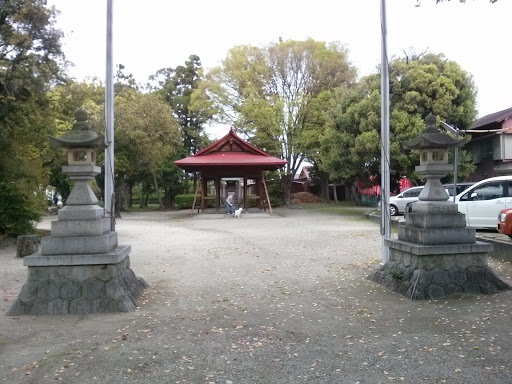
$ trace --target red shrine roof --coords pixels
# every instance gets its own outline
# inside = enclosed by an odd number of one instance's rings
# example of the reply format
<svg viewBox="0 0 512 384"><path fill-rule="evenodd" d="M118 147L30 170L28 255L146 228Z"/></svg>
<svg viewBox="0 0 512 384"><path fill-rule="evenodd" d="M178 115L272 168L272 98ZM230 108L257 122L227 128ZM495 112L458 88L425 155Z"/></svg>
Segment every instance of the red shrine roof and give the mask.
<svg viewBox="0 0 512 384"><path fill-rule="evenodd" d="M249 166L256 167L263 170L275 170L287 164L286 160L282 160L272 156L260 150L243 140L235 134L231 128L228 134L211 145L197 153L189 157L173 162L178 166L188 171L193 171L208 167L216 167Z"/></svg>

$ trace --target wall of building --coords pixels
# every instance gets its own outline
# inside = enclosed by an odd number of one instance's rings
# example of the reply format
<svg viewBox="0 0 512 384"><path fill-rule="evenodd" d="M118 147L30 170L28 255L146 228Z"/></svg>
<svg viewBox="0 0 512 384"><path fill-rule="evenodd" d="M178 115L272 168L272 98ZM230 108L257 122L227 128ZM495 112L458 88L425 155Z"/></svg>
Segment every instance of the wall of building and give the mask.
<svg viewBox="0 0 512 384"><path fill-rule="evenodd" d="M500 135L501 140L503 157L502 160L512 160L512 134L508 134L504 133L505 134Z"/></svg>

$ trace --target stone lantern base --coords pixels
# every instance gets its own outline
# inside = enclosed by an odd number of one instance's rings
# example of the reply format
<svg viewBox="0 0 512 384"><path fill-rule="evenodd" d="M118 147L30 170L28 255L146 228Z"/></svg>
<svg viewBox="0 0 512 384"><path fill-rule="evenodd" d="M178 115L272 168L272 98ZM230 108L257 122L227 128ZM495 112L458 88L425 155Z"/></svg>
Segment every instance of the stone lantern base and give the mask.
<svg viewBox="0 0 512 384"><path fill-rule="evenodd" d="M28 265L28 277L16 301L7 314L8 316L27 315L55 315L118 312L129 312L135 310L138 297L148 285L143 279L137 277L130 268L129 251L129 245L121 253L121 261L110 264L29 266L31 263L40 264L44 257L37 255L27 257ZM71 257L63 255L54 257ZM89 255L82 255L85 259Z"/></svg>
<svg viewBox="0 0 512 384"><path fill-rule="evenodd" d="M491 244L476 242L475 244L444 246L421 246L400 241L394 240L386 242L390 249L390 260L368 277L378 283L413 300L432 299L440 299L451 295L464 293L473 294L493 294L500 290L506 290L512 288L497 277L487 263L487 254L492 248Z"/></svg>
<svg viewBox="0 0 512 384"><path fill-rule="evenodd" d="M389 249L389 261L373 273L368 278L413 300L428 299L437 299L456 294L493 294L500 290L512 289L511 287L496 276L487 263L487 255L494 247L490 244L476 241L475 229L465 227L465 219L463 214L458 213L456 204L448 202L420 202L412 204L412 211L405 213L406 223L399 226L398 240L389 240L385 242Z"/></svg>

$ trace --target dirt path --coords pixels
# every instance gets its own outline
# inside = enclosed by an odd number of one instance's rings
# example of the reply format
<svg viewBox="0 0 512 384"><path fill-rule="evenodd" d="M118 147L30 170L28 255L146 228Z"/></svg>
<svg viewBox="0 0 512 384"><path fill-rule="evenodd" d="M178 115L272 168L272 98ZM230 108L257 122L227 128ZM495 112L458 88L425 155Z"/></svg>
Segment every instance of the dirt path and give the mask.
<svg viewBox="0 0 512 384"><path fill-rule="evenodd" d="M511 291L492 296L473 296L433 302L412 302L364 279L380 260L381 241L378 226L355 216L345 216L299 210L278 210L273 218L266 214L245 214L240 220L219 214L189 216L187 212L125 214L118 224L120 244L132 244L131 268L151 285L142 299L138 311L131 313L78 316L0 317L0 381L11 383L48 383L58 381L69 383L383 383L401 382L463 383L512 383ZM26 271L13 246L0 249L2 266L0 286L3 295L0 311L5 314L25 280ZM492 260L493 269L507 282L512 283L512 265ZM47 217L40 227L50 227Z"/></svg>

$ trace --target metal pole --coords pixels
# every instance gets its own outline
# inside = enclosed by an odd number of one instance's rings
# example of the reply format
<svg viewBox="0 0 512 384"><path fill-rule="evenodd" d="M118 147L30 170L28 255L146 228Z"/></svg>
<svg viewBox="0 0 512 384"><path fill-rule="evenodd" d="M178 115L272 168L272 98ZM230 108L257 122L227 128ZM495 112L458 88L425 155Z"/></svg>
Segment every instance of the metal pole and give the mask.
<svg viewBox="0 0 512 384"><path fill-rule="evenodd" d="M105 93L105 142L106 146L105 153L105 169L104 192L104 205L105 217L114 218L113 206L114 198L114 135L114 103L113 80L113 0L107 0L107 22L106 45L106 70Z"/></svg>
<svg viewBox="0 0 512 384"><path fill-rule="evenodd" d="M389 248L384 241L390 238L390 213L389 208L390 186L389 161L390 154L389 141L390 122L389 115L389 75L387 51L387 32L386 9L386 0L381 0L381 142L381 223L382 245L382 264L386 263L389 259Z"/></svg>
<svg viewBox="0 0 512 384"><path fill-rule="evenodd" d="M457 172L458 168L458 146L456 146L455 149L454 170L453 202L455 203L456 199ZM459 138L459 134L460 130L458 128L450 126L450 125L445 122L441 120L440 123L447 132L455 133L457 142L458 142Z"/></svg>
<svg viewBox="0 0 512 384"><path fill-rule="evenodd" d="M456 146L455 149L454 169L454 180L453 197L453 201L455 204L456 198L456 190L457 180L458 160L458 146ZM456 139L458 143L459 137L459 129L456 129Z"/></svg>

